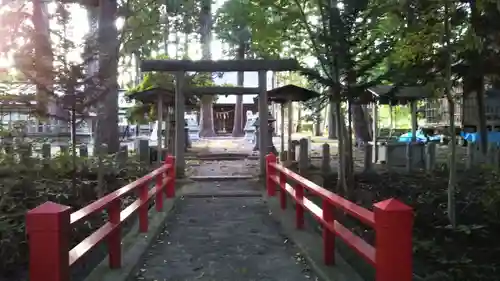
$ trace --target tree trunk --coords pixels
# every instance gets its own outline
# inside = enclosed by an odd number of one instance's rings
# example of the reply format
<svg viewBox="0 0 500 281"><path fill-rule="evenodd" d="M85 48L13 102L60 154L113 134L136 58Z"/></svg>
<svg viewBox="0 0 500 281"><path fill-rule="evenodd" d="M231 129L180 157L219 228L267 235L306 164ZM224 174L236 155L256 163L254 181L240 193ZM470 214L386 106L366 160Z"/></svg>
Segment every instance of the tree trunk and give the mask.
<svg viewBox="0 0 500 281"><path fill-rule="evenodd" d="M164 53L168 58L169 54L168 50L169 44L169 20L168 13L169 15L168 5L165 5L165 16L164 21L165 27L163 30L163 37L164 49Z"/></svg>
<svg viewBox="0 0 500 281"><path fill-rule="evenodd" d="M175 59L180 59L182 58L181 54L180 43L180 36L179 32L175 32Z"/></svg>
<svg viewBox="0 0 500 281"><path fill-rule="evenodd" d="M234 123L232 133L232 137L240 137L244 136L243 127L243 95L237 95L236 100L234 112ZM237 59L242 60L245 58L245 50L246 48L244 43L241 43L238 47ZM237 72L237 85L243 87L244 85L244 72Z"/></svg>
<svg viewBox="0 0 500 281"><path fill-rule="evenodd" d="M347 190L345 196L349 198L352 195L350 191L354 188L354 165L353 160L354 162L353 155L353 124L352 119L353 113L352 109L353 103L351 99L348 102L347 114L348 118L347 131L344 135L346 140L344 150L346 153L346 159L345 163L346 167L346 175L345 173L346 178ZM344 125L343 131L345 127Z"/></svg>
<svg viewBox="0 0 500 281"><path fill-rule="evenodd" d="M337 139L338 137L338 130L336 118L337 118L336 109L336 105L335 101L331 98L330 99L329 109L328 118L328 138L331 139Z"/></svg>
<svg viewBox="0 0 500 281"><path fill-rule="evenodd" d="M189 59L189 34L186 33L184 36L183 49L183 53L184 51L182 58L185 59Z"/></svg>
<svg viewBox="0 0 500 281"><path fill-rule="evenodd" d="M143 78L142 73L140 69L140 64L141 60L140 55L138 51L137 51L135 52L134 52L135 70L135 85L139 85L141 82Z"/></svg>
<svg viewBox="0 0 500 281"><path fill-rule="evenodd" d="M302 111L302 107L300 103L297 103L297 120L296 133L299 133L302 129Z"/></svg>
<svg viewBox="0 0 500 281"><path fill-rule="evenodd" d="M213 96L209 95L206 95L201 97L201 101L200 124L200 129L201 127L200 134L199 132L200 137L215 137L216 135L214 127L213 112Z"/></svg>
<svg viewBox="0 0 500 281"><path fill-rule="evenodd" d="M354 129L354 133L356 140L360 140L364 142L367 142L371 140L371 132L370 128L371 124L371 117L367 111L362 106L358 104L352 104L353 119Z"/></svg>
<svg viewBox="0 0 500 281"><path fill-rule="evenodd" d="M201 18L200 39L202 46L202 59L207 60L211 60L211 51L210 47L211 41L212 19L211 12L211 0L203 0L201 4ZM200 137L215 137L216 135L214 128L213 112L213 108L214 96L201 96L200 120L200 127L201 125Z"/></svg>
<svg viewBox="0 0 500 281"><path fill-rule="evenodd" d="M445 3L445 30L444 34L445 40L444 44L447 52L447 59L445 75L446 84L445 93L448 101L450 121L450 131L451 141L450 146L449 173L447 210L450 223L453 227L456 227L456 202L455 198L456 184L456 160L457 156L456 149L455 117L455 103L454 98L451 92L452 83L451 78L451 67L452 61L450 45L450 22L449 5L448 0Z"/></svg>
<svg viewBox="0 0 500 281"><path fill-rule="evenodd" d="M37 89L36 98L37 102L36 107L36 111L41 115L45 115L46 113L53 114L58 114L57 109L53 112L48 112L48 107L46 106L50 103L51 97L50 89L52 88L53 84L52 70L53 58L52 47L50 37L49 17L47 3L41 0L33 0L33 12L32 19L35 31L34 37L35 49L35 57L36 81L34 81Z"/></svg>
<svg viewBox="0 0 500 281"><path fill-rule="evenodd" d="M96 147L101 144L107 144L109 154L119 152L118 104L118 84L117 80L118 72L118 56L119 44L117 28L115 24L117 9L117 0L101 0L99 3L100 10L99 17L98 41L99 45L99 76L101 83L105 88L103 92L103 97L99 102L97 120L98 118L98 127L96 131Z"/></svg>
<svg viewBox="0 0 500 281"><path fill-rule="evenodd" d="M347 187L345 175L346 170L345 159L345 153L344 149L345 145L345 137L344 139L345 132L342 128L346 127L343 125L344 120L341 111L341 106L340 102L335 102L335 119L337 128L339 128L338 133L338 156L339 162L337 188L338 192L342 191L347 192Z"/></svg>
<svg viewBox="0 0 500 281"><path fill-rule="evenodd" d="M472 68L470 73L471 79L471 86L472 91L476 93L476 102L477 106L479 123L480 143L481 151L484 157L486 156L487 150L488 136L487 132L485 111L484 96L484 70L483 63L482 50L477 50L471 59ZM481 16L476 1L469 1L470 5L471 13L471 25L476 35L480 38L482 37L478 34L482 27Z"/></svg>

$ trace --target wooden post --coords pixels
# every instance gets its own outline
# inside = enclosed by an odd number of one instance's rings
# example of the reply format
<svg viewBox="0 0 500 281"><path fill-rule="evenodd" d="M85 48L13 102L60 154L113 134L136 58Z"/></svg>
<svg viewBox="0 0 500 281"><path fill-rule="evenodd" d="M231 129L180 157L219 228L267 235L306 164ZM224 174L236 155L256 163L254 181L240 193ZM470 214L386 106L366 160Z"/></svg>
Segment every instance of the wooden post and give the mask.
<svg viewBox="0 0 500 281"><path fill-rule="evenodd" d="M298 162L299 174L304 175L307 173L307 169L309 168L309 162L308 143L308 139L304 138L301 138L299 142L299 149Z"/></svg>
<svg viewBox="0 0 500 281"><path fill-rule="evenodd" d="M175 124L176 128L175 133L175 154L176 160L175 162L176 166L175 170L178 177L184 177L185 171L185 159L184 155L185 149L185 138L184 136L185 132L184 127L185 129L184 113L185 115L185 97L183 91L184 86L184 82L185 72L176 72L175 107Z"/></svg>
<svg viewBox="0 0 500 281"><path fill-rule="evenodd" d="M88 156L88 148L86 144L81 144L79 148L79 156L82 157L87 158Z"/></svg>
<svg viewBox="0 0 500 281"><path fill-rule="evenodd" d="M148 199L148 193L149 189L148 184L144 184L140 186L139 186L138 190L139 194L139 198L141 201L141 205L138 211L139 223L139 230L142 234L148 232L148 210L149 204L145 203ZM159 204L155 201L155 205Z"/></svg>
<svg viewBox="0 0 500 281"><path fill-rule="evenodd" d="M378 163L378 145L377 141L378 131L379 130L378 125L378 102L374 102L373 104L372 102L372 132L373 136L372 137L373 145L369 148L373 150L372 151L371 153L372 163Z"/></svg>
<svg viewBox="0 0 500 281"><path fill-rule="evenodd" d="M162 188L163 190L163 185L164 173L159 173L161 174L156 175L155 182L156 182L156 186L155 187L157 192L155 196L155 207L157 212L161 212L163 208L163 196L164 194Z"/></svg>
<svg viewBox="0 0 500 281"><path fill-rule="evenodd" d="M323 176L325 176L329 173L331 172L330 159L330 147L328 143L324 143L322 146L322 153L321 172Z"/></svg>
<svg viewBox="0 0 500 281"><path fill-rule="evenodd" d="M48 280L59 281L69 281L70 277L69 264L69 246L70 224L70 207L51 202L47 202L27 212L26 220L26 226L28 238L29 252L29 280L34 281L44 281Z"/></svg>
<svg viewBox="0 0 500 281"><path fill-rule="evenodd" d="M364 149L364 172L368 172L370 171L372 167L372 163L376 163L377 162L372 160L374 157L374 153L373 146L376 146L375 141L374 144L366 143L363 145L365 146Z"/></svg>
<svg viewBox="0 0 500 281"><path fill-rule="evenodd" d="M268 129L268 108L267 104L268 100L267 95L267 71L259 71L258 75L259 87L258 109L259 113L259 139L258 139L260 151L259 156L260 164L260 168L261 174L264 174L266 170L266 162L265 157L268 152L270 144L267 143L268 139L269 130Z"/></svg>
<svg viewBox="0 0 500 281"><path fill-rule="evenodd" d="M68 145L60 145L60 155L63 156L61 155L68 156L69 154L69 149Z"/></svg>
<svg viewBox="0 0 500 281"><path fill-rule="evenodd" d="M166 196L167 198L171 198L175 197L175 176L176 178L175 169L175 157L168 155L166 158L165 163L166 165L170 165L171 166L167 171L167 177L170 178L167 183L166 190L165 188Z"/></svg>
<svg viewBox="0 0 500 281"><path fill-rule="evenodd" d="M417 114L417 105L416 101L412 100L410 103L411 113L411 130L412 134L411 141L412 143L416 142L416 133L418 125Z"/></svg>
<svg viewBox="0 0 500 281"><path fill-rule="evenodd" d="M426 171L429 172L433 171L435 166L436 148L436 144L431 142L427 144L425 148L425 157L426 155L425 161L426 167Z"/></svg>
<svg viewBox="0 0 500 281"><path fill-rule="evenodd" d="M280 106L280 119L281 123L280 130L280 139L281 143L280 148L280 159L281 161L283 156L284 158L283 152L284 154L284 144L285 140L284 131L285 133L284 126L284 120L285 116L284 103L281 103Z"/></svg>
<svg viewBox="0 0 500 281"><path fill-rule="evenodd" d="M279 174L279 180L280 190L279 188L280 196L280 206L282 210L286 209L287 203L287 192L285 188L286 188L287 180L286 174L285 174L281 172Z"/></svg>
<svg viewBox="0 0 500 281"><path fill-rule="evenodd" d="M165 150L168 150L169 146L170 134L170 125L171 127L170 121L171 113L170 106L167 106L166 110L165 123L165 135L164 146Z"/></svg>
<svg viewBox="0 0 500 281"><path fill-rule="evenodd" d="M297 199L295 207L296 211L296 228L299 229L303 229L304 227L304 208L302 204L301 204L303 200L304 196L304 188L301 183L296 183L294 188L295 190Z"/></svg>
<svg viewBox="0 0 500 281"><path fill-rule="evenodd" d="M411 281L413 277L413 264L412 259L413 253L412 246L413 210L408 206L395 199L389 199L384 201L374 204L375 227L376 238L375 242L376 254L375 258L376 262L375 268L376 274L375 281L390 281L394 280L403 281Z"/></svg>
<svg viewBox="0 0 500 281"><path fill-rule="evenodd" d="M469 142L467 143L466 152L466 169L470 169L474 166L475 162L476 146L476 144L471 142Z"/></svg>
<svg viewBox="0 0 500 281"><path fill-rule="evenodd" d="M42 146L41 150L42 152L42 156L44 160L50 160L51 156L51 144L49 143L43 143Z"/></svg>
<svg viewBox="0 0 500 281"><path fill-rule="evenodd" d="M333 265L335 262L335 235L327 226L323 226L322 235L323 233L323 245L324 263L327 265ZM323 218L326 223L332 225L334 224L334 207L325 199L323 199L322 204Z"/></svg>
<svg viewBox="0 0 500 281"><path fill-rule="evenodd" d="M121 145L118 153L116 156L116 160L118 167L125 167L126 164L128 160L128 145Z"/></svg>
<svg viewBox="0 0 500 281"><path fill-rule="evenodd" d="M121 200L122 199L118 198L113 201L109 203L107 210L109 217L109 222L114 225L114 229L109 235L107 239L108 248L109 256L109 264L110 268L115 269L121 267L121 231L120 220L121 204Z"/></svg>
<svg viewBox="0 0 500 281"><path fill-rule="evenodd" d="M150 161L150 157L149 140L145 140L142 139L138 140L138 148L139 160L142 165L149 165Z"/></svg>
<svg viewBox="0 0 500 281"><path fill-rule="evenodd" d="M271 177L276 175L276 169L269 164L274 163L276 163L277 159L275 155L271 153L267 155L266 155L265 159L266 163L265 164L266 170L265 175L266 179L267 195L270 196L275 196L276 191L274 181L271 180Z"/></svg>
<svg viewBox="0 0 500 281"><path fill-rule="evenodd" d="M500 168L500 159L499 157L500 147L496 146L495 145L495 149L492 156L492 164L496 170Z"/></svg>
<svg viewBox="0 0 500 281"><path fill-rule="evenodd" d="M161 164L162 149L162 145L163 115L163 96L160 94L158 94L157 101L157 120L158 124L157 127L157 159L156 164L158 168Z"/></svg>
<svg viewBox="0 0 500 281"><path fill-rule="evenodd" d="M410 142L406 144L406 162L405 169L406 167L406 172L409 173L412 171L413 161L413 151L412 142Z"/></svg>
<svg viewBox="0 0 500 281"><path fill-rule="evenodd" d="M491 143L488 143L488 147L487 164L488 164L493 166L495 162L495 156L497 149L497 144L493 142L489 142Z"/></svg>
<svg viewBox="0 0 500 281"><path fill-rule="evenodd" d="M287 161L290 162L292 161L292 149L294 149L294 147L292 145L292 132L293 126L292 122L293 118L292 119L293 111L293 105L292 101L288 101L288 119L287 146L288 155L287 156Z"/></svg>

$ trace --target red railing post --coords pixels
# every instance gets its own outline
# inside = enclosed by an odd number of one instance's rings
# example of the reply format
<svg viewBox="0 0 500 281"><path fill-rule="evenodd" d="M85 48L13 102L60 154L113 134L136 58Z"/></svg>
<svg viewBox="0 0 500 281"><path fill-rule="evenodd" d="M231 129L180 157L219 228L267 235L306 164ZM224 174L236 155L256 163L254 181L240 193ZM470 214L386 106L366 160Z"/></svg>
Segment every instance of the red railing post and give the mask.
<svg viewBox="0 0 500 281"><path fill-rule="evenodd" d="M285 174L281 172L279 174L279 179L280 191L279 189L280 195L280 203L281 209L286 209L287 205L287 193L286 189L287 179Z"/></svg>
<svg viewBox="0 0 500 281"><path fill-rule="evenodd" d="M395 280L402 281L411 281L413 277L412 250L412 232L414 215L412 208L395 199L389 199L375 204L374 205L375 228L376 236L375 244L376 250L376 254L375 259L376 281L391 281Z"/></svg>
<svg viewBox="0 0 500 281"><path fill-rule="evenodd" d="M329 225L334 226L334 208L325 198L322 202L322 206L323 218L326 224L327 225L323 225L323 231L322 229L323 239L323 243L324 263L327 265L333 265L335 262L335 234L326 226Z"/></svg>
<svg viewBox="0 0 500 281"><path fill-rule="evenodd" d="M277 158L274 154L270 153L266 156L266 173L265 178L266 176L266 182L267 192L268 196L275 196L275 185L272 179L271 178L276 175L276 169L269 164L271 163L275 163L277 162Z"/></svg>
<svg viewBox="0 0 500 281"><path fill-rule="evenodd" d="M70 207L51 202L47 202L27 212L26 221L26 228L28 237L29 251L29 280L34 281L43 281L47 280L60 281L69 281L70 276L69 267L69 246L70 224Z"/></svg>
<svg viewBox="0 0 500 281"><path fill-rule="evenodd" d="M175 176L176 178L175 169L175 157L169 154L166 158L165 163L166 165L170 165L170 169L167 169L166 174L169 179L165 190L167 198L171 198L175 197Z"/></svg>
<svg viewBox="0 0 500 281"><path fill-rule="evenodd" d="M303 204L304 192L304 187L299 183L297 183L294 188L297 199L296 208L296 228L299 229L303 229L304 225L304 208L302 204Z"/></svg>
<svg viewBox="0 0 500 281"><path fill-rule="evenodd" d="M139 213L139 229L141 233L144 233L148 231L148 207L149 207L147 202L148 198L148 184L144 184L138 187L139 194L139 198L141 202L141 205L138 211ZM158 202L155 203L158 204Z"/></svg>
<svg viewBox="0 0 500 281"><path fill-rule="evenodd" d="M163 192L164 188L163 185L163 181L165 173L160 173L155 176L155 187L156 191L155 200L155 208L157 212L161 212L163 208L163 197L164 193Z"/></svg>
<svg viewBox="0 0 500 281"><path fill-rule="evenodd" d="M108 246L109 258L109 262L110 268L121 268L121 227L120 223L121 201L118 197L115 201L110 202L107 209L109 217L109 222L114 226L114 230L110 233L107 240Z"/></svg>

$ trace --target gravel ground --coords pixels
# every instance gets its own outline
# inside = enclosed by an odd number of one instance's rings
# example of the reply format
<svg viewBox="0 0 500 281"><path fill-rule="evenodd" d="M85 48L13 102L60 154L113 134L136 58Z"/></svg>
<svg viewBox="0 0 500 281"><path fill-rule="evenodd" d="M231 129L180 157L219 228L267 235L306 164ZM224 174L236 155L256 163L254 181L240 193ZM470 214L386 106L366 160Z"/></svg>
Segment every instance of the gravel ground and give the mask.
<svg viewBox="0 0 500 281"><path fill-rule="evenodd" d="M244 281L248 280L263 281L294 281L317 280L303 260L295 246L282 235L279 226L269 215L264 201L259 197L234 197L212 198L185 198L176 205L174 212L167 222L167 226L150 251L144 261L143 267L136 273L136 280L161 281ZM235 182L228 181L219 183L226 190L230 189L239 190L243 189L241 181ZM253 189L248 181L247 189Z"/></svg>

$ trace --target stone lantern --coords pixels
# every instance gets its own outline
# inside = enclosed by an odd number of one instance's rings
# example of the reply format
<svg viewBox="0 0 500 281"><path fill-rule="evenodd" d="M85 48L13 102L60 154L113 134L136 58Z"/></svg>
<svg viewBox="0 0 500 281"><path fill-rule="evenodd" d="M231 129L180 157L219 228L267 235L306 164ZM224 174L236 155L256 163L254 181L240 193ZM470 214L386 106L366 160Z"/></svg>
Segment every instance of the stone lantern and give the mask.
<svg viewBox="0 0 500 281"><path fill-rule="evenodd" d="M267 134L268 138L267 143L269 146L267 150L268 151L264 150L264 153L268 153L271 152L277 155L277 151L273 143L273 134L275 130L274 123L276 120L271 114L269 111L268 116L268 125L266 129L268 130L269 134ZM259 142L260 130L261 130L259 122L258 116L253 124L256 130L255 133L256 142L255 140L255 145L253 149L253 151L261 151L259 146Z"/></svg>

